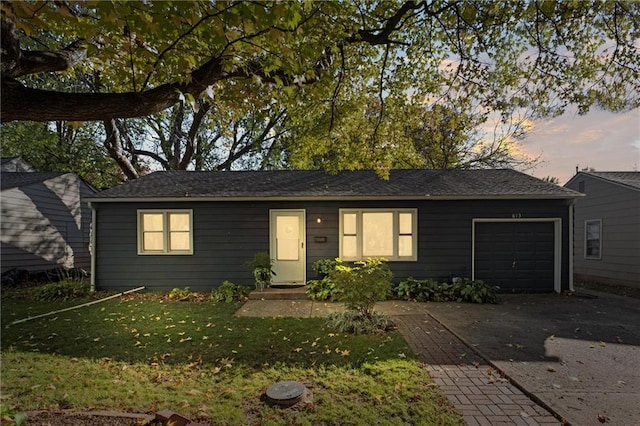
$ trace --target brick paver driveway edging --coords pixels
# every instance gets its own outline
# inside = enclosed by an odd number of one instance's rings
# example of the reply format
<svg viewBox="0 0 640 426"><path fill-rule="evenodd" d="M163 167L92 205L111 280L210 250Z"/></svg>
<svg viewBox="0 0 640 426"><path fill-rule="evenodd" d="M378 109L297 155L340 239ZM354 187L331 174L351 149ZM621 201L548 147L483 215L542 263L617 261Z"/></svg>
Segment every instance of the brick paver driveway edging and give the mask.
<svg viewBox="0 0 640 426"><path fill-rule="evenodd" d="M420 361L428 364L427 368L434 381L456 408L462 412L465 421L470 425L540 425L560 423L553 415L533 401L505 379L495 370L461 341L429 315L393 315L394 319L401 333Z"/></svg>
<svg viewBox="0 0 640 426"><path fill-rule="evenodd" d="M594 293L595 297L583 297L547 294L543 295L504 295L501 305L479 305L455 303L436 303L426 304L429 313L513 380L574 426L597 426L601 425L640 426L640 300L601 293Z"/></svg>

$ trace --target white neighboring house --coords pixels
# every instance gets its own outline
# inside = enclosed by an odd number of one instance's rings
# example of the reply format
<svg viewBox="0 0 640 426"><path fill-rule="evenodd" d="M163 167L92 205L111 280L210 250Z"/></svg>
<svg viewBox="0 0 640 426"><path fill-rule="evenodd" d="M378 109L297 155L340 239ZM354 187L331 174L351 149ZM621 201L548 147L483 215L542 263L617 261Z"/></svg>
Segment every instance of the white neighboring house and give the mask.
<svg viewBox="0 0 640 426"><path fill-rule="evenodd" d="M0 263L2 273L12 269L39 271L60 267L66 269L81 268L89 272L90 266L89 243L90 239L91 211L86 202L82 202L81 198L96 193L94 189L75 174L62 172L36 172L26 163L18 158L2 158L0 180L0 238L1 242Z"/></svg>
<svg viewBox="0 0 640 426"><path fill-rule="evenodd" d="M576 279L595 281L612 285L623 285L640 288L640 172L579 172L563 186L585 194L585 197L576 200L574 210L574 272Z"/></svg>

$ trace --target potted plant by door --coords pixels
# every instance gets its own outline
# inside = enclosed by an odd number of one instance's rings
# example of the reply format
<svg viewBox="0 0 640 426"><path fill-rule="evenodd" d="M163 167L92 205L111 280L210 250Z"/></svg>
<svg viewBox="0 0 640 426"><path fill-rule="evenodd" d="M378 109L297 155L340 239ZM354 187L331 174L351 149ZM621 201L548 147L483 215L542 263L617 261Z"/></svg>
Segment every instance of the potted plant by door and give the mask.
<svg viewBox="0 0 640 426"><path fill-rule="evenodd" d="M255 286L257 290L262 291L270 286L272 282L272 277L277 274L273 271L274 260L270 258L269 253L265 252L257 252L251 261L246 262L245 265L253 273Z"/></svg>

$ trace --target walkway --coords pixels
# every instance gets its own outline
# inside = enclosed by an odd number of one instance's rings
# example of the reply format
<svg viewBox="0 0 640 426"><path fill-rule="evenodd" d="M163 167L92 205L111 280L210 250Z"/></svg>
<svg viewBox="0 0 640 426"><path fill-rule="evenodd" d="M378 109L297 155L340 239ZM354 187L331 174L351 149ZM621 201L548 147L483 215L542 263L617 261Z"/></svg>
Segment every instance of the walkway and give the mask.
<svg viewBox="0 0 640 426"><path fill-rule="evenodd" d="M483 425L520 425L524 426L560 424L559 420L513 385L453 334L436 321L424 308L423 304L393 301L376 304L377 310L393 317L401 333L420 361L425 363L430 374L434 381L448 398L462 413L469 426ZM249 300L236 314L240 316L295 316L299 317L322 316L340 309L339 304L314 302L307 300Z"/></svg>
<svg viewBox="0 0 640 426"><path fill-rule="evenodd" d="M510 383L454 335L443 327L428 314L422 315L396 315L394 319L404 337L420 361L426 363L431 377L457 409L461 411L467 424L471 426L482 425L536 425L561 424L558 420Z"/></svg>

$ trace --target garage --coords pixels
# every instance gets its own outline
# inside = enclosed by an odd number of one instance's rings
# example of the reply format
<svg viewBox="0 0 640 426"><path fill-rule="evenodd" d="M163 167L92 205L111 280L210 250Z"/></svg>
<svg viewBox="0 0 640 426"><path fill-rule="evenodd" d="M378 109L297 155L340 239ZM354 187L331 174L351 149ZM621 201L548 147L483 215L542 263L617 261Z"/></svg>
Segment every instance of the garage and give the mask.
<svg viewBox="0 0 640 426"><path fill-rule="evenodd" d="M534 293L555 291L557 278L556 266L559 262L556 258L557 231L559 227L559 220L548 220L530 221L520 220L504 221L474 220L473 232L474 236L474 249L473 270L474 279L482 280L492 285L500 286L501 292L521 292Z"/></svg>

